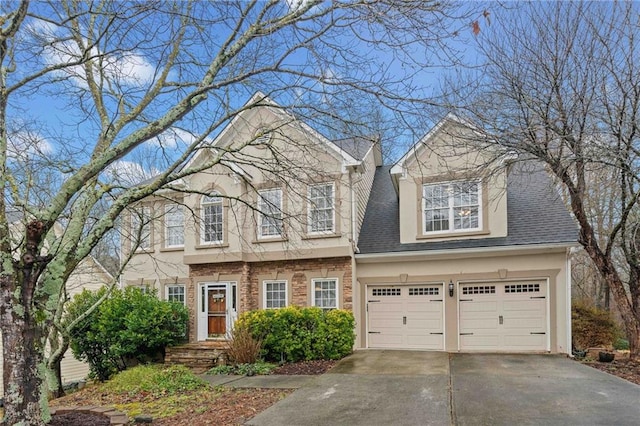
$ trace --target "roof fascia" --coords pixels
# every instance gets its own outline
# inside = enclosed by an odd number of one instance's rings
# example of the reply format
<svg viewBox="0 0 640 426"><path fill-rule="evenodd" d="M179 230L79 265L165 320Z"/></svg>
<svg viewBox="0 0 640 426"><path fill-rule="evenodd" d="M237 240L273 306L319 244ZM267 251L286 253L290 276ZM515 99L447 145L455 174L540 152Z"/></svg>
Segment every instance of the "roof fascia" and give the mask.
<svg viewBox="0 0 640 426"><path fill-rule="evenodd" d="M530 254L534 252L546 253L551 252L560 252L578 246L577 242L566 242L563 243L515 245L494 247L464 248L457 249L429 250L390 252L359 254L355 254L356 260L363 263L372 263L380 261L407 261L427 258L438 258L483 257L501 254L515 254L519 252L526 252Z"/></svg>

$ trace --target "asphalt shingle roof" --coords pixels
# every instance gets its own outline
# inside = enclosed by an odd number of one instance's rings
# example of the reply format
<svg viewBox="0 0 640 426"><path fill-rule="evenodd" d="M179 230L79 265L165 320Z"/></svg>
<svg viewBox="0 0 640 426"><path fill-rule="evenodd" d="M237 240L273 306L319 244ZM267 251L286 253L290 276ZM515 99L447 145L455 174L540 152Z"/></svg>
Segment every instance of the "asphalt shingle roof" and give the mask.
<svg viewBox="0 0 640 426"><path fill-rule="evenodd" d="M508 174L507 193L507 221L508 235L504 237L469 239L436 242L432 241L404 244L400 244L399 225L399 202L390 175L391 166L382 166L377 168L371 193L361 230L358 246L360 254L438 250L562 243L572 244L576 243L578 235L577 225L568 211L546 172L538 165L515 163Z"/></svg>
<svg viewBox="0 0 640 426"><path fill-rule="evenodd" d="M363 160L368 151L370 150L373 144L373 141L362 137L352 137L354 138L349 138L332 141L333 145L334 144L357 160Z"/></svg>

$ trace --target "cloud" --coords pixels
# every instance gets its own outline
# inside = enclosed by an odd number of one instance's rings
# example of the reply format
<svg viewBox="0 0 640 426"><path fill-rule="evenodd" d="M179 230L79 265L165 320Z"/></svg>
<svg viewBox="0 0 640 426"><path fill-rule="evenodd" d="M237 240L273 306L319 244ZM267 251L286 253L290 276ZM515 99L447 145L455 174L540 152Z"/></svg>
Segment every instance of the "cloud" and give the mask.
<svg viewBox="0 0 640 426"><path fill-rule="evenodd" d="M121 51L117 53L105 53L94 47L89 50L89 57L100 58L95 64L102 63L101 70L96 70L94 78L99 81L104 79L117 84L133 87L146 85L154 81L156 71L156 67L143 56L133 51ZM27 26L32 37L44 46L42 57L47 66L53 66L61 64L69 64L77 61L83 57L83 53L75 42L62 34L59 28L51 24L37 20L32 20ZM69 66L57 71L58 74L69 76L79 87L86 87L87 77L85 70L82 66Z"/></svg>
<svg viewBox="0 0 640 426"><path fill-rule="evenodd" d="M8 158L21 159L27 159L30 157L46 157L51 155L54 151L53 146L48 140L37 133L32 131L21 131L10 134L8 138L7 151Z"/></svg>
<svg viewBox="0 0 640 426"><path fill-rule="evenodd" d="M125 160L118 160L109 166L104 172L109 180L122 185L135 185L152 178L160 173L159 169L153 168L147 169L139 163Z"/></svg>
<svg viewBox="0 0 640 426"><path fill-rule="evenodd" d="M152 139L147 142L149 145L161 147L167 149L174 149L180 146L186 146L191 144L196 141L197 137L191 132L178 128L170 128L155 138Z"/></svg>

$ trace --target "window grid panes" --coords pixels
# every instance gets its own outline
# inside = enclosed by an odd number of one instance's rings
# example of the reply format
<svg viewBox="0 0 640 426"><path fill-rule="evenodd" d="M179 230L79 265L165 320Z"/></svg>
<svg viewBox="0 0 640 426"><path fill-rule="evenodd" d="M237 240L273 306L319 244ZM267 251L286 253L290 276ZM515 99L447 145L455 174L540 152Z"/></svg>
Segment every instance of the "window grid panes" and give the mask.
<svg viewBox="0 0 640 426"><path fill-rule="evenodd" d="M184 245L184 221L183 206L176 204L166 206L165 211L165 247L178 247Z"/></svg>
<svg viewBox="0 0 640 426"><path fill-rule="evenodd" d="M337 279L324 279L322 280L313 280L314 302L314 306L316 306L325 309L332 309L337 308Z"/></svg>
<svg viewBox="0 0 640 426"><path fill-rule="evenodd" d="M258 204L259 214L258 235L261 237L273 237L282 235L282 190L279 188L259 191Z"/></svg>
<svg viewBox="0 0 640 426"><path fill-rule="evenodd" d="M185 287L182 285L170 285L165 288L166 292L166 300L170 302L175 302L185 304Z"/></svg>
<svg viewBox="0 0 640 426"><path fill-rule="evenodd" d="M287 307L287 281L264 281L265 291L265 308L269 309Z"/></svg>
<svg viewBox="0 0 640 426"><path fill-rule="evenodd" d="M476 180L467 182L456 182L452 183L423 185L423 201L424 233L436 232L480 229L480 184Z"/></svg>
<svg viewBox="0 0 640 426"><path fill-rule="evenodd" d="M218 243L223 241L223 202L222 197L215 195L202 197L202 215L201 219L202 227L202 234L201 239L203 243Z"/></svg>
<svg viewBox="0 0 640 426"><path fill-rule="evenodd" d="M151 246L151 209L148 207L143 207L135 210L132 216L131 220L132 234L134 245L137 241L137 249L149 249Z"/></svg>
<svg viewBox="0 0 640 426"><path fill-rule="evenodd" d="M334 184L324 184L309 187L309 211L310 233L329 233L334 232Z"/></svg>

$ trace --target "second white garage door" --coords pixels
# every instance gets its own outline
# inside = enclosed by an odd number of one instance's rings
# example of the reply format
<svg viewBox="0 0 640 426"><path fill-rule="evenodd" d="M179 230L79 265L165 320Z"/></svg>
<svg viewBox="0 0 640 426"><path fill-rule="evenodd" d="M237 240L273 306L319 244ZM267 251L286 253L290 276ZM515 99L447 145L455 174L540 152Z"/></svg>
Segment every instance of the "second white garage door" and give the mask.
<svg viewBox="0 0 640 426"><path fill-rule="evenodd" d="M548 351L547 338L547 315L546 286L545 282L522 282L520 283L487 283L459 284L459 341L461 350L496 351Z"/></svg>
<svg viewBox="0 0 640 426"><path fill-rule="evenodd" d="M443 284L431 284L429 285L383 286L369 286L367 292L368 330L368 347L374 348L419 349L444 350L443 325Z"/></svg>

